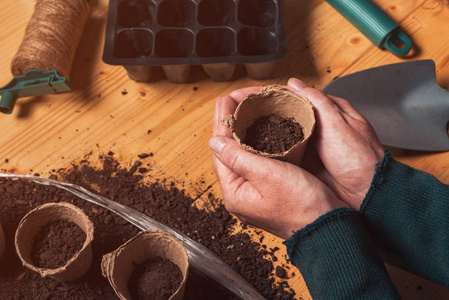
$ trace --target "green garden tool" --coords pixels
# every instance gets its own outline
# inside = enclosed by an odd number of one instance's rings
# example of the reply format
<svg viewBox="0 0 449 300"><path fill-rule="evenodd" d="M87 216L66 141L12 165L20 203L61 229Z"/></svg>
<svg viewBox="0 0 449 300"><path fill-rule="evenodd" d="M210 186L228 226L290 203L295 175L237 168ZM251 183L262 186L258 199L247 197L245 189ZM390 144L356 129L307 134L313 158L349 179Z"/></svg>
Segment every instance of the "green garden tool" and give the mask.
<svg viewBox="0 0 449 300"><path fill-rule="evenodd" d="M376 46L381 49L385 48L395 55L400 57L406 55L412 49L412 43L406 34L402 32L398 24L397 24L377 6L369 0L325 0L369 39Z"/></svg>
<svg viewBox="0 0 449 300"><path fill-rule="evenodd" d="M66 78L58 75L57 70L43 71L32 69L27 71L24 75L14 77L8 84L0 89L1 100L0 101L0 112L7 114L11 114L17 99L22 97L35 96L54 93L64 92L72 90Z"/></svg>

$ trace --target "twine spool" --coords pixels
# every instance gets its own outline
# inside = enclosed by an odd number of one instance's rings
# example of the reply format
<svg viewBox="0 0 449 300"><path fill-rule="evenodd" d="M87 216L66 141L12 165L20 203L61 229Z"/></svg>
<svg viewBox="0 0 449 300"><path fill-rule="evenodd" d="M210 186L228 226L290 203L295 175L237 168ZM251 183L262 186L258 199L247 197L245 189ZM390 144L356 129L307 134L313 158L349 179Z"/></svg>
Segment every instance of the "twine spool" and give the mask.
<svg viewBox="0 0 449 300"><path fill-rule="evenodd" d="M27 70L32 69L37 69L43 71L56 70L60 76L68 77L72 68L72 64L76 50L83 32L84 27L89 14L89 6L86 0L37 0L32 17L26 28L25 35L17 53L12 61L11 67L12 75L17 76L24 75Z"/></svg>

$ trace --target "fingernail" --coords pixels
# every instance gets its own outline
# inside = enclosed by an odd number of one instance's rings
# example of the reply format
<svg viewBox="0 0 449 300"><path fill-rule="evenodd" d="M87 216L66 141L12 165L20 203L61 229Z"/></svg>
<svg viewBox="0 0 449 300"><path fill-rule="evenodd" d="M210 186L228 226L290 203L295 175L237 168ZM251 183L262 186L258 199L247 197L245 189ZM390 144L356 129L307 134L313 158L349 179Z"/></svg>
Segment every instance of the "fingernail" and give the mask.
<svg viewBox="0 0 449 300"><path fill-rule="evenodd" d="M296 91L299 91L303 89L303 88L307 86L302 82L299 80L295 78L291 78L288 82L288 85Z"/></svg>
<svg viewBox="0 0 449 300"><path fill-rule="evenodd" d="M225 138L221 136L213 136L215 137L211 137L209 141L209 146L213 152L217 155L221 155L220 154L223 148L228 142L229 141Z"/></svg>

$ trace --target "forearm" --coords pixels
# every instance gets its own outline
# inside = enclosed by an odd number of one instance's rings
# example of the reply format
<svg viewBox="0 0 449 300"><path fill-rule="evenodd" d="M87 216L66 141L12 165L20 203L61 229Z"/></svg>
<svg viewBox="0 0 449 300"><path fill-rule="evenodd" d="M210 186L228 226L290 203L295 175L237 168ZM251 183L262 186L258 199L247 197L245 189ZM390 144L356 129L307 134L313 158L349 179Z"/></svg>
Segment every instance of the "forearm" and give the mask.
<svg viewBox="0 0 449 300"><path fill-rule="evenodd" d="M384 159L378 167L371 187L362 205L360 210L367 220L367 226L371 236L379 248L386 261L448 287L449 285L449 186L443 184L430 174L416 170L392 159L388 150Z"/></svg>
<svg viewBox="0 0 449 300"><path fill-rule="evenodd" d="M295 233L286 243L288 253L293 264L297 266L305 280L313 299L400 299L399 295L391 282L382 260L370 238L360 214L352 209L337 209L321 217L313 223Z"/></svg>

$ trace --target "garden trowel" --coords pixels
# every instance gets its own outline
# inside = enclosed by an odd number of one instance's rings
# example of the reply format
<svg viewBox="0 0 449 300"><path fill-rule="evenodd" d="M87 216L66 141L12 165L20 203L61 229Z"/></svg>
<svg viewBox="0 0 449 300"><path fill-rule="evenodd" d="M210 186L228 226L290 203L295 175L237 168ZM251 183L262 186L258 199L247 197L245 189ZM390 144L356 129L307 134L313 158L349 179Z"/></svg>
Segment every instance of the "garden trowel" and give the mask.
<svg viewBox="0 0 449 300"><path fill-rule="evenodd" d="M367 118L374 128L382 144L405 149L428 151L449 151L449 141L447 131L447 125L449 118L449 92L438 85L436 81L435 63L431 60L418 60L387 65L364 70L335 79L324 88L323 92L346 99L361 113Z"/></svg>

